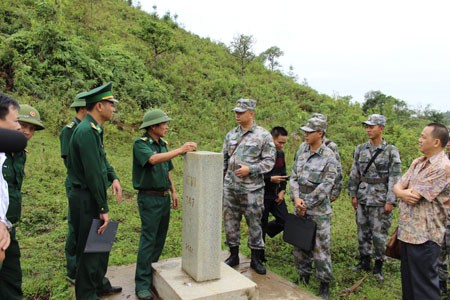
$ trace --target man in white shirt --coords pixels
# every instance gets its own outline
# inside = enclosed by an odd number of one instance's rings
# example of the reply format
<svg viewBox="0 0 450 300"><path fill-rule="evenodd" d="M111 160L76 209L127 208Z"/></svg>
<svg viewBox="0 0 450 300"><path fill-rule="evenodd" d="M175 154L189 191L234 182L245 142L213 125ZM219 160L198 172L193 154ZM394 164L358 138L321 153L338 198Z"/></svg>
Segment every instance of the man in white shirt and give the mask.
<svg viewBox="0 0 450 300"><path fill-rule="evenodd" d="M6 213L9 205L8 186L3 177L3 172L0 177L0 265L3 261L5 256L5 251L8 247L10 243L10 237L8 229L12 226L6 218ZM0 128L15 130L20 130L20 125L18 119L19 104L12 98L4 94L0 93ZM3 171L3 164L6 159L6 154L0 151L0 166Z"/></svg>

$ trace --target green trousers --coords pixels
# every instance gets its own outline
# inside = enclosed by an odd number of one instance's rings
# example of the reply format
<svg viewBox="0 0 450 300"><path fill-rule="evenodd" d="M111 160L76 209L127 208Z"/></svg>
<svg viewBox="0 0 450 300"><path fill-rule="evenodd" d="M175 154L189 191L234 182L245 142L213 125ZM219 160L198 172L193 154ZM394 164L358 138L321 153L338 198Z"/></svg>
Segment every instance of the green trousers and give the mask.
<svg viewBox="0 0 450 300"><path fill-rule="evenodd" d="M158 261L164 247L168 229L170 216L170 196L153 196L140 193L138 195L138 203L141 222L141 233L139 243L139 247L136 266L135 279L135 289L136 293L142 290L151 290L152 284L152 271L151 264Z"/></svg>
<svg viewBox="0 0 450 300"><path fill-rule="evenodd" d="M73 225L70 213L70 207L68 207L67 221L68 225L68 230L66 238L65 248L66 264L66 275L70 278L74 279L76 276L76 237L75 237ZM69 197L70 187L66 181L66 192L67 198Z"/></svg>
<svg viewBox="0 0 450 300"><path fill-rule="evenodd" d="M76 282L75 291L77 300L95 300L99 299L96 293L109 289L111 285L109 281L105 276L109 258L109 253L84 253L84 250L91 225L94 218L99 219L99 209L95 200L91 195L88 190L82 189L72 188L69 193L69 202L71 218L77 243L76 244L76 259L77 265Z"/></svg>
<svg viewBox="0 0 450 300"><path fill-rule="evenodd" d="M19 244L16 238L16 232L14 227L10 233L11 241L10 245L5 253L5 259L2 266L0 270L0 299L17 300L23 298L22 283L22 274L20 262L20 251Z"/></svg>

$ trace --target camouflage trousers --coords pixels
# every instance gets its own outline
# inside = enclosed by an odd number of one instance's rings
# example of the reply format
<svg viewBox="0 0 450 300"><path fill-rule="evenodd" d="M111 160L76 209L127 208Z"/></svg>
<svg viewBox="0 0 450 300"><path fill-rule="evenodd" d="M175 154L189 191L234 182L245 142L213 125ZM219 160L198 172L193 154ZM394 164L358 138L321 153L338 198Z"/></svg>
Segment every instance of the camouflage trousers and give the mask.
<svg viewBox="0 0 450 300"><path fill-rule="evenodd" d="M317 225L315 241L314 247L312 251L306 252L300 248L294 247L293 253L294 255L294 261L297 271L300 276L308 275L312 274L312 264L314 260L315 270L316 268L316 277L322 282L329 282L333 279L331 261L331 214L326 215L308 215L307 217L315 221Z"/></svg>
<svg viewBox="0 0 450 300"><path fill-rule="evenodd" d="M439 279L442 281L447 281L448 279L448 268L447 261L449 257L450 253L450 220L447 220L446 232L445 234L443 243L442 243L440 255L438 259L438 267Z"/></svg>
<svg viewBox="0 0 450 300"><path fill-rule="evenodd" d="M264 244L262 234L261 220L264 208L264 189L262 188L255 191L241 191L225 187L224 186L223 205L224 228L226 236L226 244L230 247L239 246L241 237L240 230L240 224L243 214L245 218L248 226L248 244L249 248L257 250L260 249L264 249Z"/></svg>
<svg viewBox="0 0 450 300"><path fill-rule="evenodd" d="M372 245L373 243L374 260L382 260L385 258L386 242L388 231L391 225L392 217L392 213L384 213L384 206L369 206L358 204L358 207L356 211L356 219L358 239L360 257L372 257Z"/></svg>

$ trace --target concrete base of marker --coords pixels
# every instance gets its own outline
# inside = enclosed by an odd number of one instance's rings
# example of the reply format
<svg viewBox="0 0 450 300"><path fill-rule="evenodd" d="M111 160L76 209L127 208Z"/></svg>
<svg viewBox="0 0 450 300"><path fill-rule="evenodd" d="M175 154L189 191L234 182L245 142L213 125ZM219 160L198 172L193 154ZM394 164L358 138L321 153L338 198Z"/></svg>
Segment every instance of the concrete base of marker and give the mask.
<svg viewBox="0 0 450 300"><path fill-rule="evenodd" d="M241 300L248 299L255 300L259 299L259 291L255 283L237 271L225 264L221 262L221 277L220 279L201 282L197 282L182 270L181 265L181 258L173 258L153 263L152 266L154 271L153 276L153 285L161 299L182 300L192 300L196 299L207 300L211 299L218 300Z"/></svg>

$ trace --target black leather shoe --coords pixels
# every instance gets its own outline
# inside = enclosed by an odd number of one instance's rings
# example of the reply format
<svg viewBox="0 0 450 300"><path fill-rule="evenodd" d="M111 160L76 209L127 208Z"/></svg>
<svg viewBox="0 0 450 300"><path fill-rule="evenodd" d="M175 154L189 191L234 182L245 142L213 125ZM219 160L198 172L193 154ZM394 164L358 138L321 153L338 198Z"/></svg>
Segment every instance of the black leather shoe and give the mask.
<svg viewBox="0 0 450 300"><path fill-rule="evenodd" d="M109 289L98 292L98 296L105 296L115 294L122 292L122 287L116 286L111 286Z"/></svg>

